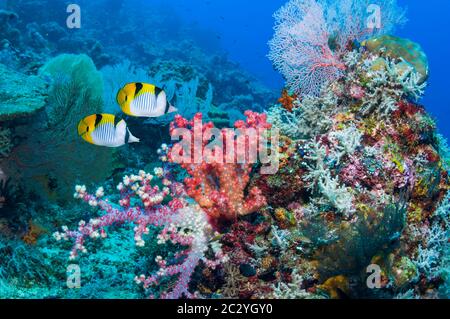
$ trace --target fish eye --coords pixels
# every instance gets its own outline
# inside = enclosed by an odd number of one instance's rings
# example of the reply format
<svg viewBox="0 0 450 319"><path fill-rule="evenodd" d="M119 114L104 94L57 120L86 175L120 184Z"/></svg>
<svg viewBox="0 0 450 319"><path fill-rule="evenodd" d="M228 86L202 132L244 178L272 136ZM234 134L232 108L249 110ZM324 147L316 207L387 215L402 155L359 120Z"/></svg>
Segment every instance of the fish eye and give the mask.
<svg viewBox="0 0 450 319"><path fill-rule="evenodd" d="M128 100L128 96L126 94L125 99L126 102Z"/></svg>
<svg viewBox="0 0 450 319"><path fill-rule="evenodd" d="M86 130L86 132L89 132L89 127L87 127Z"/></svg>

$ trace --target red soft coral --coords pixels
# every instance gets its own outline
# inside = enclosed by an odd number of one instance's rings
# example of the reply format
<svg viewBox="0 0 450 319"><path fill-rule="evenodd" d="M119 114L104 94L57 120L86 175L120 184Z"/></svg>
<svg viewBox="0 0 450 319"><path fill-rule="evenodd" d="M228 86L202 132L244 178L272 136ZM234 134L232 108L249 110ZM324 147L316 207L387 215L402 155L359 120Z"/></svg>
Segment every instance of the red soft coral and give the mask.
<svg viewBox="0 0 450 319"><path fill-rule="evenodd" d="M248 150L252 147L259 147L259 138L263 132L272 127L267 121L266 115L247 111L245 121L237 121L234 127L245 134L250 128L258 131L258 139L253 139L246 135L245 142L245 150L239 147L237 139L231 142L234 147L233 163L225 162L207 161L203 157L199 164L194 160L195 154L189 163L179 163L191 176L185 179L186 190L189 196L196 200L209 216L217 227L224 222L234 221L240 216L244 216L255 212L266 204L266 200L258 187L252 187L247 190L251 172L254 164L250 162ZM205 155L205 149L209 141L204 138L206 131L215 126L211 123L202 124L201 131L194 127L196 121L202 121L202 114L197 114L191 122L177 115L171 126L171 133L180 128L189 129L194 135L202 131L202 154ZM221 130L224 143L221 149L217 145L213 152L222 152L227 155L226 145L230 145L230 128ZM178 149L177 154L185 152L179 145L175 144L169 152L169 160L174 162L173 150ZM237 160L241 155L245 155L246 161L240 164ZM192 150L196 147L192 140Z"/></svg>

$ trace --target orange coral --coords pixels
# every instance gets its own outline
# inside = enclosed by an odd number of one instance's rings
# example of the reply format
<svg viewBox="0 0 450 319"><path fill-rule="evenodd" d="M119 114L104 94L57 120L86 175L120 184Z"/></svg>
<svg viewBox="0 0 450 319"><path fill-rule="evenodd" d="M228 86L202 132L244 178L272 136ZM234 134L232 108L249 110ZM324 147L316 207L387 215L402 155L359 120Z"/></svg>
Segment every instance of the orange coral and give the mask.
<svg viewBox="0 0 450 319"><path fill-rule="evenodd" d="M289 165L291 159L297 150L297 148L295 144L291 139L286 136L280 136L280 145L278 149L280 156L279 161L280 159L280 167L284 167Z"/></svg>
<svg viewBox="0 0 450 319"><path fill-rule="evenodd" d="M351 113L338 113L335 117L335 121L338 123L343 123L353 121L355 120L355 115Z"/></svg>
<svg viewBox="0 0 450 319"><path fill-rule="evenodd" d="M291 96L287 90L285 88L282 92L282 96L281 97L278 101L282 106L285 109L290 112L292 112L294 108L294 100L295 102L298 98L298 96L299 95L295 94Z"/></svg>
<svg viewBox="0 0 450 319"><path fill-rule="evenodd" d="M331 299L340 299L344 296L348 294L349 290L349 283L348 278L342 275L340 275L327 279L324 284L318 286L319 289L324 291L328 293Z"/></svg>
<svg viewBox="0 0 450 319"><path fill-rule="evenodd" d="M30 245L35 245L40 236L48 232L47 231L47 230L41 226L30 220L28 230L26 234L22 237L22 240L26 243Z"/></svg>

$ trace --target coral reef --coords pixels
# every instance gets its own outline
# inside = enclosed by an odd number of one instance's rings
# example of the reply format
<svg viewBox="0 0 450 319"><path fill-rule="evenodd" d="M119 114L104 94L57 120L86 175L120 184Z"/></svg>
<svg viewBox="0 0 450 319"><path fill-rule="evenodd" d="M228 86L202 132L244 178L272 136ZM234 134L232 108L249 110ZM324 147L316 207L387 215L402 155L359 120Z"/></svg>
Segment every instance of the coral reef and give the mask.
<svg viewBox="0 0 450 319"><path fill-rule="evenodd" d="M97 12L83 26L83 31L66 29L50 0L17 0L0 11L0 74L3 79L0 89L0 298L282 298L309 299L378 298L448 298L450 291L449 235L450 199L450 150L444 137L438 134L436 123L421 104L429 76L428 60L419 43L390 35L404 20L404 11L392 0L373 0L381 9L382 27L368 28L366 2L358 0L291 0L275 14L276 24L269 57L287 81L280 98L220 52L210 52L190 38L183 23L168 10L155 14L153 6L135 6L133 0L109 1L115 10L104 12L100 3L82 2L86 14ZM106 112L120 114L114 95L126 82L151 82L165 90L170 101L179 108L179 114L149 120L126 118L141 142L114 151L81 142L75 126L85 115ZM263 140L281 134L269 142L280 169L265 175L262 158L253 158L252 150L261 151ZM80 289L67 288L68 266L79 266L83 272ZM379 289L368 287L368 271L380 269ZM123 22L119 31L108 15ZM43 12L33 19L26 12Z"/></svg>
<svg viewBox="0 0 450 319"><path fill-rule="evenodd" d="M439 274L448 237L445 207L445 201L440 205L450 186L447 171L442 165L445 159L440 151L434 123L421 106L414 103L423 93L426 83L420 83L425 78L411 66L405 74L403 67L397 66L409 57L386 55L386 51L366 51L362 48L348 53L344 60L346 64L346 76L324 88L320 97L294 100L292 112L278 105L268 112L269 122L278 125L298 151L288 151L295 154L288 165L302 178L303 184L299 183L298 198L295 205L280 201L270 200L286 209L290 209L297 219L297 228L315 248L313 254L309 256L321 285L315 287L333 298L341 297L331 285L335 285L337 276L344 276L354 284L352 290L340 288L347 296L369 297L382 296L364 291L363 284L357 289L358 276L370 264L379 264L384 271L383 288L391 291L391 296L412 288L412 295L425 297L437 292L436 278ZM258 184L269 185L267 178L259 177ZM334 103L334 107L325 107L324 98ZM310 118L316 119L310 125L306 120ZM284 179L282 169L278 178ZM406 40L397 40L402 43L412 43ZM309 109L316 111L313 118Z"/></svg>

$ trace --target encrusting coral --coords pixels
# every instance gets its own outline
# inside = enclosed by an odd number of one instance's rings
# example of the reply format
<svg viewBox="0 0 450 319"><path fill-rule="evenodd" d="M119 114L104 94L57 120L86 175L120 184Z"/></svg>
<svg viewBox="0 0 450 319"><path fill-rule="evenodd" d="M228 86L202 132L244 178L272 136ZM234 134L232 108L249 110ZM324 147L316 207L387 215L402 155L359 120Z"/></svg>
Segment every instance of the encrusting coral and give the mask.
<svg viewBox="0 0 450 319"><path fill-rule="evenodd" d="M419 82L420 84L424 82L428 79L429 72L428 67L428 60L426 55L419 44L413 42L407 39L385 35L384 36L371 38L367 41L363 42L363 44L367 49L373 53L389 57L393 59L399 59L411 65L415 71L420 74L420 78Z"/></svg>
<svg viewBox="0 0 450 319"><path fill-rule="evenodd" d="M46 82L37 76L28 76L11 69L0 63L0 74L2 81L0 84L0 97L2 100L2 104L0 108L0 122L14 119L20 117L33 115L39 110L45 107L47 96L46 97L47 87Z"/></svg>

